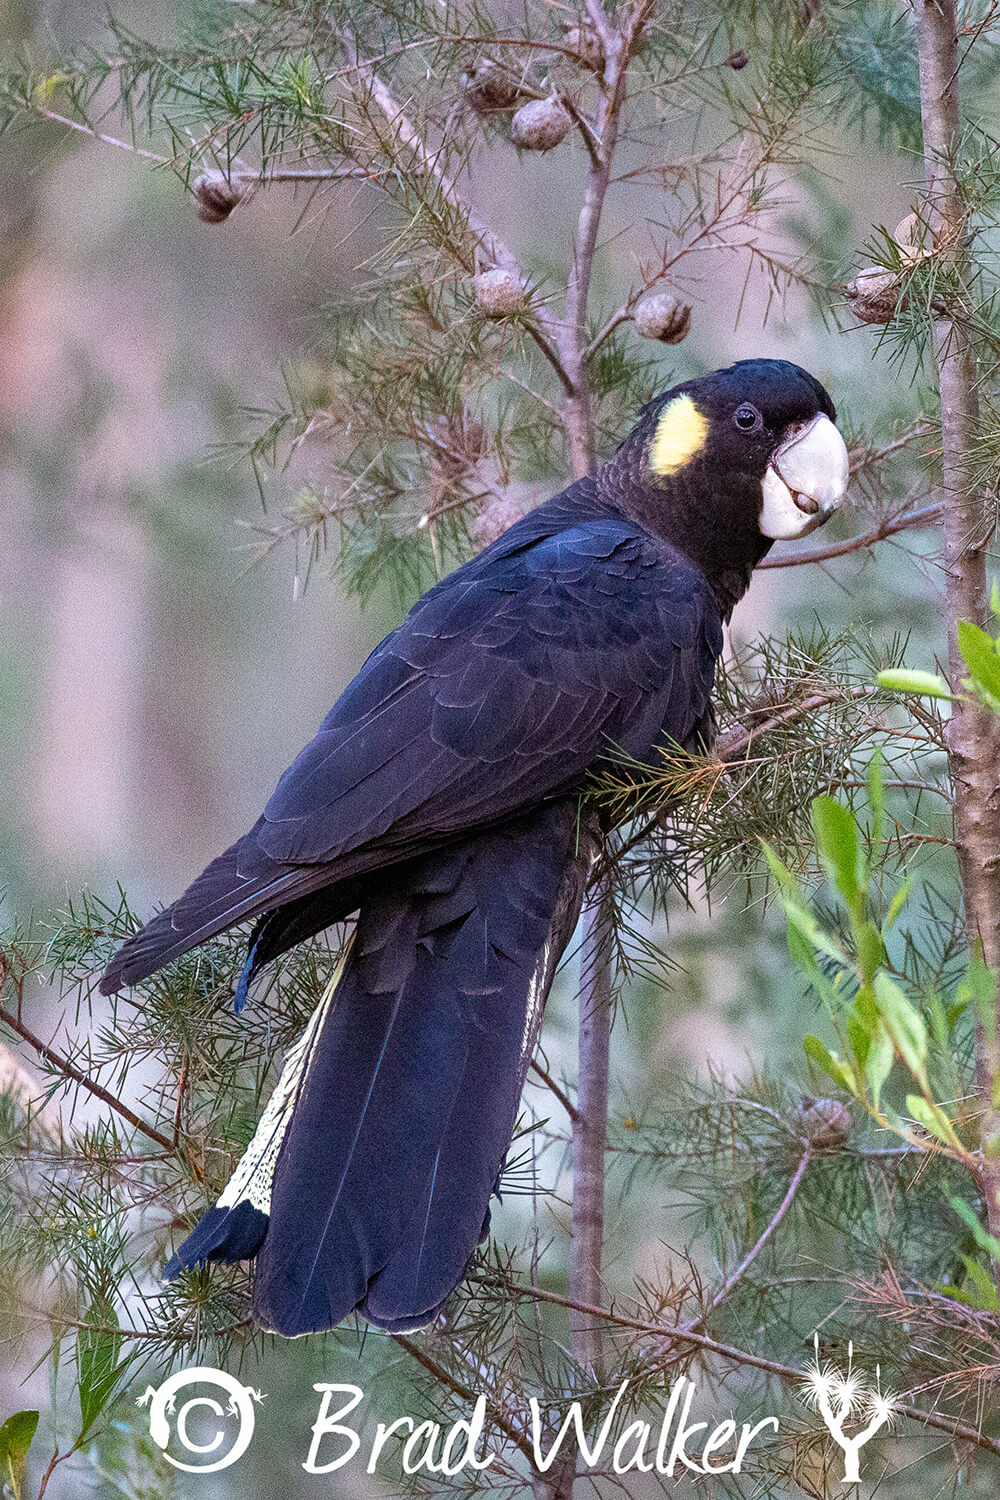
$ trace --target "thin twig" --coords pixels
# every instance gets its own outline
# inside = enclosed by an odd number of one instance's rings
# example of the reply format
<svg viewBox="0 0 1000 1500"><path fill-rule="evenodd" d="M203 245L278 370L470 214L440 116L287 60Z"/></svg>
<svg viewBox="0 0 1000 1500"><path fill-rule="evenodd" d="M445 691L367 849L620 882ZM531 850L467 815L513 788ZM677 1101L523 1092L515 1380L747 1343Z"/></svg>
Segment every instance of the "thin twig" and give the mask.
<svg viewBox="0 0 1000 1500"><path fill-rule="evenodd" d="M579 1111L570 1098L552 1076L537 1060L533 1058L530 1067L559 1101L571 1121L575 1123L579 1117Z"/></svg>
<svg viewBox="0 0 1000 1500"><path fill-rule="evenodd" d="M640 1332L659 1339L680 1339L728 1361L758 1369L801 1387L804 1371L718 1340L706 1334L680 1327L674 1328L643 1319L632 1318L601 1306L577 1303L573 1299L535 1287L511 1286L511 1293L514 1297L536 1299L577 1312L592 1319L603 1319L606 1323ZM939 1412L927 1411L907 1403L897 1403L895 1410L909 1419L971 1442L1000 1456L1000 1439L990 1437L974 1426Z"/></svg>
<svg viewBox="0 0 1000 1500"><path fill-rule="evenodd" d="M928 525L940 518L944 508L943 502L935 502L918 510L887 518L872 530L859 536L825 546L802 550L784 555L766 558L757 565L758 570L797 567L828 560L862 550L905 530Z"/></svg>
<svg viewBox="0 0 1000 1500"><path fill-rule="evenodd" d="M26 1026L22 1020L0 1003L0 1022L4 1023L67 1080L76 1084L107 1105L135 1128L169 1152L174 1150L174 1142L167 1136L143 1120L119 1098L46 1043Z"/></svg>
<svg viewBox="0 0 1000 1500"><path fill-rule="evenodd" d="M437 1380L470 1405L474 1405L479 1393L459 1380L430 1355L414 1340L406 1335L391 1335L394 1342L402 1348ZM493 1420L511 1441L529 1460L534 1460L531 1446L506 1415L494 1408L492 1412Z"/></svg>
<svg viewBox="0 0 1000 1500"><path fill-rule="evenodd" d="M686 1330L692 1331L701 1327L709 1316L742 1280L791 1207L812 1158L812 1148L807 1144L782 1200L774 1214L757 1240L738 1265L717 1290L702 1313L695 1319L684 1325Z"/></svg>

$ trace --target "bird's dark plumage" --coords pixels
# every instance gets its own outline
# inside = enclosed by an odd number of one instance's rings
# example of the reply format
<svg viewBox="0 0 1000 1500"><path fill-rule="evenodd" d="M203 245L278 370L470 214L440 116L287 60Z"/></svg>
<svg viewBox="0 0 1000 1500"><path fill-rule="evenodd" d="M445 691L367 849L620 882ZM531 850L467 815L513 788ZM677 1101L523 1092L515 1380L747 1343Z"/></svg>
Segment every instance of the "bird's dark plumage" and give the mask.
<svg viewBox="0 0 1000 1500"><path fill-rule="evenodd" d="M254 1304L259 1321L287 1335L331 1327L356 1307L378 1325L398 1331L428 1321L454 1288L488 1218L488 1199L502 1166L548 985L579 910L589 850L580 834L578 793L585 772L606 754L644 758L664 736L689 747L711 736L711 687L725 619L769 544L759 527L762 475L784 433L834 411L822 387L796 365L753 360L676 388L648 409L610 463L526 516L486 551L431 590L371 656L278 784L258 823L117 953L101 982L106 994L146 978L166 962L236 923L256 919L238 1001L262 965L337 919L360 912L345 965L290 1059L253 1144L216 1207L209 1210L166 1268L168 1275L205 1260L257 1257ZM762 427L749 435L732 426L740 403L752 403ZM689 395L696 412L669 405Z"/></svg>

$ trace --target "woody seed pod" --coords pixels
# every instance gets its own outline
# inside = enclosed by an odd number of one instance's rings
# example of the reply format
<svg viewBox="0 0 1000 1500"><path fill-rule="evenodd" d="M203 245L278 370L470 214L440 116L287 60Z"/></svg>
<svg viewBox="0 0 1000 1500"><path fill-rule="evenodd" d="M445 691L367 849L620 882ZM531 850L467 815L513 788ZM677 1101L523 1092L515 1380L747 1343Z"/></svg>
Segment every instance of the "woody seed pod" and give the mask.
<svg viewBox="0 0 1000 1500"><path fill-rule="evenodd" d="M846 298L855 317L868 324L886 324L892 319L899 302L899 288L894 274L880 267L868 267L861 270L845 289Z"/></svg>
<svg viewBox="0 0 1000 1500"><path fill-rule="evenodd" d="M596 73L602 72L604 67L604 51L599 35L590 25L568 26L564 29L564 44L567 49L575 54L581 65Z"/></svg>
<svg viewBox="0 0 1000 1500"><path fill-rule="evenodd" d="M553 96L542 99L529 101L518 109L511 122L511 140L521 149L545 152L560 144L570 129L570 117L558 99Z"/></svg>
<svg viewBox="0 0 1000 1500"><path fill-rule="evenodd" d="M637 331L642 337L670 344L680 343L687 335L691 324L691 307L670 293L659 293L643 300L636 309L634 316Z"/></svg>
<svg viewBox="0 0 1000 1500"><path fill-rule="evenodd" d="M797 1130L815 1148L825 1150L841 1150L846 1143L854 1126L850 1109L840 1101L804 1095L798 1108L795 1121Z"/></svg>
<svg viewBox="0 0 1000 1500"><path fill-rule="evenodd" d="M510 73L490 59L484 58L477 61L463 79L465 96L476 113L483 115L514 108L521 91L518 84Z"/></svg>
<svg viewBox="0 0 1000 1500"><path fill-rule="evenodd" d="M524 301L524 291L517 277L510 272L497 267L479 271L474 277L473 284L475 305L478 312L485 317L498 319L513 315L522 308Z"/></svg>
<svg viewBox="0 0 1000 1500"><path fill-rule="evenodd" d="M932 255L934 250L934 238L929 228L916 212L912 212L899 222L893 233L893 238L900 249L903 263L913 264Z"/></svg>
<svg viewBox="0 0 1000 1500"><path fill-rule="evenodd" d="M226 220L245 195L245 186L238 176L227 177L221 170L211 169L199 174L191 187L198 204L198 216L203 222L217 224Z"/></svg>

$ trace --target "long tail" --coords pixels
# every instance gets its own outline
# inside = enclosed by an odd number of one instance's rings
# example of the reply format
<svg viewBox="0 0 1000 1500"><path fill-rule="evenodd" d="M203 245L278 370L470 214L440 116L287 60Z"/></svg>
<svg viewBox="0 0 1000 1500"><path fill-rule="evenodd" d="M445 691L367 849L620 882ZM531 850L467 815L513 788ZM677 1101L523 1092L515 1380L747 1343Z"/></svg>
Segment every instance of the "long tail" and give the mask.
<svg viewBox="0 0 1000 1500"><path fill-rule="evenodd" d="M329 988L292 1053L255 1136L225 1191L167 1265L166 1276L208 1260L231 1261L257 1255L254 1313L264 1326L289 1336L331 1328L354 1310L393 1332L430 1322L456 1286L489 1223L489 1201L511 1139L524 1079L552 975L577 919L592 845L578 833L576 804L559 802L513 824L388 872L378 894L366 896L342 974Z"/></svg>

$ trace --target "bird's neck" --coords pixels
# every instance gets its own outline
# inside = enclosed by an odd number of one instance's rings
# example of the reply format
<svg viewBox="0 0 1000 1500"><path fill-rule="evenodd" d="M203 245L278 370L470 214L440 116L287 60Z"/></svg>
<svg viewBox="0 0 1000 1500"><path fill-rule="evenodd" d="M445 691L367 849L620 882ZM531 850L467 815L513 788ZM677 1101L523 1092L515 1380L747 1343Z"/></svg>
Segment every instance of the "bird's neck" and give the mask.
<svg viewBox="0 0 1000 1500"><path fill-rule="evenodd" d="M715 479L708 467L696 461L689 469L655 489L632 472L632 466L619 463L620 454L597 474L595 488L604 506L642 524L643 528L675 546L700 568L714 592L726 619L748 588L753 570L773 544L758 531L759 481L751 474L728 477L724 486Z"/></svg>

